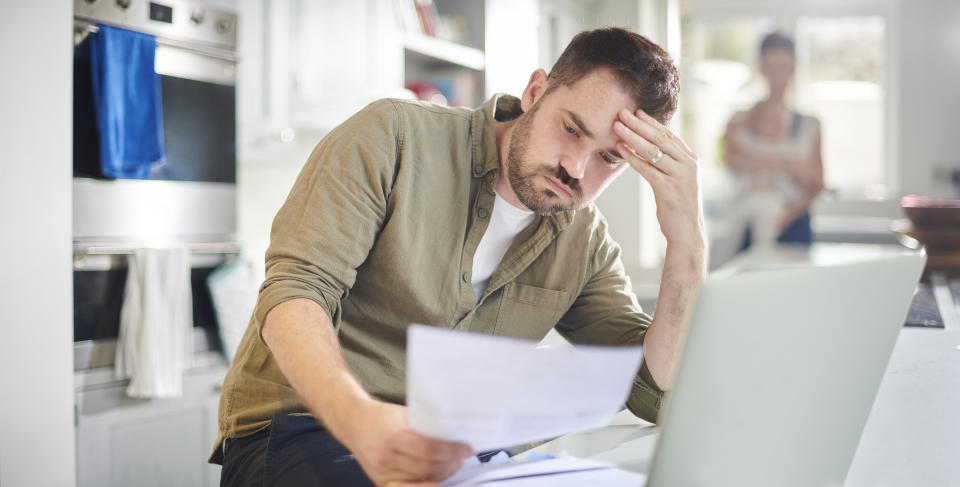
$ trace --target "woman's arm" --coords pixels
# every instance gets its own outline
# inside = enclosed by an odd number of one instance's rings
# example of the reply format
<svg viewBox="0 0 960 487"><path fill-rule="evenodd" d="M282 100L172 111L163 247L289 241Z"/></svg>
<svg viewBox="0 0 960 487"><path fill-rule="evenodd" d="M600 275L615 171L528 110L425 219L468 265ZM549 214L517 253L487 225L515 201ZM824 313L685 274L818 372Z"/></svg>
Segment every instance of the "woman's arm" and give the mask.
<svg viewBox="0 0 960 487"><path fill-rule="evenodd" d="M727 166L736 171L773 170L783 169L785 165L793 162L780 159L774 154L766 154L743 147L739 140L740 132L746 129L746 123L741 115L734 115L728 123L724 134L723 157Z"/></svg>
<svg viewBox="0 0 960 487"><path fill-rule="evenodd" d="M812 203L824 188L824 175L822 159L822 147L819 129L811 142L812 146L811 151L812 157L810 161L802 161L792 166L790 172L801 188L804 196L798 203L788 208L780 218L780 229L784 229L799 216L808 211Z"/></svg>
<svg viewBox="0 0 960 487"><path fill-rule="evenodd" d="M824 188L824 174L822 158L822 148L820 132L818 126L817 131L811 142L811 158L807 161L800 161L796 164L791 165L790 170L791 174L803 190L805 195L811 200L817 196Z"/></svg>

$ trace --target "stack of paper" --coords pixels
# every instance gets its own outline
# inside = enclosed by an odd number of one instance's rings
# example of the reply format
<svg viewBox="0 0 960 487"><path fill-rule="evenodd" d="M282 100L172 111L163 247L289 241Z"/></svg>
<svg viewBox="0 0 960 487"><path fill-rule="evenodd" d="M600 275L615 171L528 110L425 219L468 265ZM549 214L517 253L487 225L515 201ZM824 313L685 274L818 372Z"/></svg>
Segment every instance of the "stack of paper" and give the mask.
<svg viewBox="0 0 960 487"><path fill-rule="evenodd" d="M647 479L645 475L617 468L607 463L594 460L570 457L539 461L498 465L474 465L464 468L448 479L440 483L440 487L470 487L488 485L494 485L498 487L563 487L568 486L641 487Z"/></svg>

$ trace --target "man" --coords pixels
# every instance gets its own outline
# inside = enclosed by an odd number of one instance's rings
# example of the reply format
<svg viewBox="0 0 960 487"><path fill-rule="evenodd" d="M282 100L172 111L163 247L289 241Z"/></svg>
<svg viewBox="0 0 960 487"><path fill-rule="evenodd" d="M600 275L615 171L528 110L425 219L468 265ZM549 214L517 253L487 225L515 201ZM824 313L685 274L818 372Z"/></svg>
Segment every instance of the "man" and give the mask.
<svg viewBox="0 0 960 487"><path fill-rule="evenodd" d="M571 43L549 73L534 71L520 99L499 94L476 110L444 108L420 102L384 100L373 103L326 136L313 152L274 222L267 258L267 273L254 315L225 381L220 407L220 437L212 461L223 461L223 485L431 485L455 472L471 452L467 446L424 437L408 429L404 405L405 329L412 323L538 339L553 327L574 343L644 344L645 357L627 405L637 415L654 422L663 392L671 383L683 320L704 274L705 241L700 209L697 157L663 125L676 109L679 76L667 53L643 37L621 29L612 28L580 33ZM636 169L652 186L667 247L658 308L652 320L640 310L605 222L591 202L623 171Z"/></svg>

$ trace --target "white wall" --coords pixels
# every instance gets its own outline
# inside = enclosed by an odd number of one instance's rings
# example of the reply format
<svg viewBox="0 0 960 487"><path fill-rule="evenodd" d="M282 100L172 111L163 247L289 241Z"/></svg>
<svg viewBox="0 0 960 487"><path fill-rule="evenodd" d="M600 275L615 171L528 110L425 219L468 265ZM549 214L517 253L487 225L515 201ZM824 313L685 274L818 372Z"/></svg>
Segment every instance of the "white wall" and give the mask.
<svg viewBox="0 0 960 487"><path fill-rule="evenodd" d="M549 66L539 65L539 53L537 21L539 17L539 6L537 0L487 0L485 18L485 76L486 98L496 93L505 93L520 97L533 71L538 68L548 70Z"/></svg>
<svg viewBox="0 0 960 487"><path fill-rule="evenodd" d="M899 49L900 66L899 175L902 193L914 193L945 197L960 197L960 189L937 177L937 168L960 169L960 90L960 3L953 0L901 0L899 7L900 36Z"/></svg>
<svg viewBox="0 0 960 487"><path fill-rule="evenodd" d="M5 72L0 78L0 122L0 230L0 254L4 258L2 291L0 297L2 335L0 346L0 484L5 487L30 486L72 486L75 482L72 352L71 183L72 164L72 76L71 27L72 3L68 0L2 2L0 18L6 19L0 33L0 64Z"/></svg>

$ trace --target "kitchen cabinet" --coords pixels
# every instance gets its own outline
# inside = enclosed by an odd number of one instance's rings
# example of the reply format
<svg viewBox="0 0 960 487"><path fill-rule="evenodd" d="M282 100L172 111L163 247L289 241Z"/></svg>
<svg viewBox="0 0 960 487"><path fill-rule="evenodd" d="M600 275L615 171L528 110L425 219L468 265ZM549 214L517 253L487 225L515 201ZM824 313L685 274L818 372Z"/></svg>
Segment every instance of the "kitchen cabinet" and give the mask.
<svg viewBox="0 0 960 487"><path fill-rule="evenodd" d="M388 56L388 48L397 43L390 2L386 0L370 0L351 2L313 2L290 0L242 0L238 5L241 15L238 43L240 54L238 65L238 146L241 162L252 157L275 157L283 154L284 145L293 141L300 132L326 132L370 100L390 94L401 86L402 72L397 56Z"/></svg>
<svg viewBox="0 0 960 487"><path fill-rule="evenodd" d="M294 126L326 131L335 126L374 99L395 95L401 86L402 68L396 47L400 41L391 0L366 0L351 2L297 2L294 14L290 54L292 70L291 99L289 116Z"/></svg>
<svg viewBox="0 0 960 487"><path fill-rule="evenodd" d="M416 91L418 86L428 85L440 89L448 105L475 107L485 99L485 70L486 66L485 51L485 21L489 2L465 0L435 0L436 25L436 36L426 36L408 22L404 23L402 40L403 80L405 86Z"/></svg>
<svg viewBox="0 0 960 487"><path fill-rule="evenodd" d="M451 103L475 106L484 99L484 18L485 2L468 0L436 0L437 10L459 42L424 35L413 28L409 14L415 0L364 0L353 2L319 2L288 0L242 0L237 4L240 12L238 79L238 147L241 161L284 156L284 148L300 136L314 141L374 99L386 97L413 97L404 87L408 84L426 81L463 88Z"/></svg>
<svg viewBox="0 0 960 487"><path fill-rule="evenodd" d="M195 355L195 365L184 374L183 397L166 399L138 399L127 397L124 391L129 381L113 379L113 367L92 369L75 373L77 460L77 486L82 487L131 486L219 486L220 467L205 463L217 436L217 412L221 382L225 376L227 364L218 351Z"/></svg>

